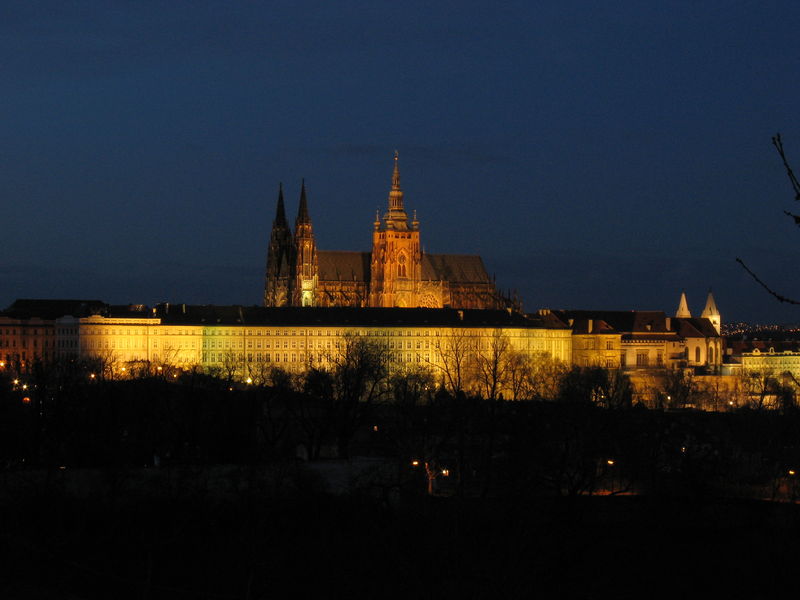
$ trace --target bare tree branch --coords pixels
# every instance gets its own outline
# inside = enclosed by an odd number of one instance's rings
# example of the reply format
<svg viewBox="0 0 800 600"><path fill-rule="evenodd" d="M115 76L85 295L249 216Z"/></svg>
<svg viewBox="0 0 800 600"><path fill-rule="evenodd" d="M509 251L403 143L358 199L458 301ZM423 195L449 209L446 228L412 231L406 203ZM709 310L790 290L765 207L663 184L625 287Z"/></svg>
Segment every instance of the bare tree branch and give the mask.
<svg viewBox="0 0 800 600"><path fill-rule="evenodd" d="M800 184L792 169L786 156L780 133L777 133L772 139L772 144L776 149L781 159L794 192L796 201L800 201ZM771 288L754 273L739 257L735 259L754 280L766 290L766 291L780 302L795 305L800 305L800 301L797 301L782 295ZM793 219L795 224L800 226L800 215L784 210L783 213Z"/></svg>
<svg viewBox="0 0 800 600"><path fill-rule="evenodd" d="M780 134L779 133L772 137L772 142L779 154L781 158L794 191L796 201L800 201L800 183L794 173L786 157Z"/></svg>
<svg viewBox="0 0 800 600"><path fill-rule="evenodd" d="M800 305L800 302L784 296L778 293L772 289L766 284L751 270L747 266L740 258L736 258L736 260L755 281L763 287L766 291L780 302L796 305Z"/></svg>
<svg viewBox="0 0 800 600"><path fill-rule="evenodd" d="M784 214L792 218L794 221L796 225L800 226L800 215L797 215L788 211L784 210Z"/></svg>

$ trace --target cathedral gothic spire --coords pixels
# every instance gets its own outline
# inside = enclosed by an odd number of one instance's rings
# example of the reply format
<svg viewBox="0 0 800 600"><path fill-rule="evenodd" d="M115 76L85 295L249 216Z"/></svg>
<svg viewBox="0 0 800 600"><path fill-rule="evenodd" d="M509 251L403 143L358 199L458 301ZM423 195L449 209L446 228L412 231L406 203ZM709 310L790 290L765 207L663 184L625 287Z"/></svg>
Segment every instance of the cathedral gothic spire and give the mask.
<svg viewBox="0 0 800 600"><path fill-rule="evenodd" d="M404 209L403 192L401 188L399 168L399 156L397 151L395 151L394 160L394 164L391 187L388 199L388 211L384 218L384 224L386 229L403 230L409 230L408 216Z"/></svg>
<svg viewBox="0 0 800 600"><path fill-rule="evenodd" d="M279 184L279 191L275 218L273 222L268 250L264 300L265 306L284 306L290 301L290 283L294 249L291 231L286 219L282 184Z"/></svg>
<svg viewBox="0 0 800 600"><path fill-rule="evenodd" d="M389 209L402 210L404 209L403 204L403 193L400 185L399 160L399 155L397 151L395 151L391 190L389 196Z"/></svg>
<svg viewBox="0 0 800 600"><path fill-rule="evenodd" d="M296 227L300 224L306 224L310 225L311 223L308 210L307 203L305 184L304 185L304 178L301 182L301 187L300 200L297 218L296 221Z"/></svg>

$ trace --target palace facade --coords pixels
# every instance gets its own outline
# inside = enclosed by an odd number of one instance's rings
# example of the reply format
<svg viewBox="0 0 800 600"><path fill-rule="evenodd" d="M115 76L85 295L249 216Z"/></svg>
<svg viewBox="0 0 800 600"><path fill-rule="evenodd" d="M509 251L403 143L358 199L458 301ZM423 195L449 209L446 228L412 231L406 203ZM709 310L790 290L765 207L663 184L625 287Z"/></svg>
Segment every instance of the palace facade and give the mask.
<svg viewBox="0 0 800 600"><path fill-rule="evenodd" d="M0 317L0 367L19 373L29 372L36 362L86 360L97 376L112 377L160 373L177 377L180 372L197 371L224 377L232 381L266 383L275 367L291 373L302 373L311 368L332 369L345 358L347 345L358 339L366 340L383 358L390 373L422 368L442 382L452 377L454 369L463 377L481 361L494 361L499 351L504 358L519 354L535 361L544 356L565 364L571 356L571 331L552 315L523 315L509 310L289 307L196 306L163 304L151 309L140 305L91 307L76 302L73 314L46 321L34 316Z"/></svg>
<svg viewBox="0 0 800 600"><path fill-rule="evenodd" d="M287 223L282 186L279 190L276 214L271 233L268 250L263 304L267 307L291 306L441 308L498 309L510 305L497 291L480 257L476 255L431 254L423 252L420 240L420 225L415 213L410 220L404 206L404 195L401 187L398 158L396 153L387 212L373 222L373 241L371 251L324 251L317 248L308 206L305 184L301 186L299 208L293 233Z"/></svg>
<svg viewBox="0 0 800 600"><path fill-rule="evenodd" d="M598 366L611 369L641 370L671 368L684 368L701 369L707 372L719 372L723 361L723 341L721 335L721 316L710 291L700 317L691 317L685 293L681 294L678 308L674 317L670 317L662 311L612 311L566 310L553 311L556 316L572 330L573 338L571 362L579 367Z"/></svg>

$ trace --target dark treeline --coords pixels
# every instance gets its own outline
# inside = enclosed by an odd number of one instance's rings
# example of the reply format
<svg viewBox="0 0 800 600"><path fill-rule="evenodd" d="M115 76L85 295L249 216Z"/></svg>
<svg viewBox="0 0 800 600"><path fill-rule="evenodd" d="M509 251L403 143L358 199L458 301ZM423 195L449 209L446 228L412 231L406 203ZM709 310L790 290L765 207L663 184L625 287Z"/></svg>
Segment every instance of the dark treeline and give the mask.
<svg viewBox="0 0 800 600"><path fill-rule="evenodd" d="M297 377L276 369L263 385L236 384L224 378L190 372L112 380L88 375L85 366L71 363L29 374L24 380L0 374L0 464L4 469L145 468L190 465L274 465L334 458L375 457L390 465L372 483L390 497L409 485L428 495L495 498L508 494L565 495L647 493L749 497L794 500L800 471L800 412L790 407L780 411L741 409L724 413L654 410L630 403L630 394L620 374L599 369L572 369L561 377L552 397L525 401L490 400L438 385L426 372L406 372L377 383L361 373L338 374L316 369Z"/></svg>
<svg viewBox="0 0 800 600"><path fill-rule="evenodd" d="M277 370L259 386L194 372L146 374L121 380L99 377L91 366L69 363L19 376L0 375L0 598L188 598L355 597L522 598L537 594L564 597L631 597L686 594L689 585L712 586L717 594L767 595L789 586L800 518L794 502L796 461L800 460L800 415L789 407L782 411L739 410L723 413L658 410L633 405L619 374L592 369L568 371L550 391L531 400L486 399L440 385L424 372L407 372L375 382L361 371L312 371L299 378ZM346 493L332 494L332 479L313 465L368 464L346 482Z"/></svg>

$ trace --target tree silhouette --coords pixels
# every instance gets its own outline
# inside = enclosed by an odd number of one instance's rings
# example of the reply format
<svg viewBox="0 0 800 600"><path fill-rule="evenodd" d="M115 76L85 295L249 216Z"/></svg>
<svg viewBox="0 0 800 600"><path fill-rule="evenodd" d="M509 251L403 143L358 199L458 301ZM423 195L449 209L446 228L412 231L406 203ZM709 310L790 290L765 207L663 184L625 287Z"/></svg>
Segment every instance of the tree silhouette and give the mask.
<svg viewBox="0 0 800 600"><path fill-rule="evenodd" d="M772 137L772 144L776 149L781 159L793 189L795 201L800 201L800 183L794 173L786 156L780 133ZM771 295L780 302L795 305L800 305L800 301L793 299L778 292L762 280L754 271L749 268L740 257L735 259L753 279ZM800 215L784 210L784 214L793 220L794 224L800 226Z"/></svg>

